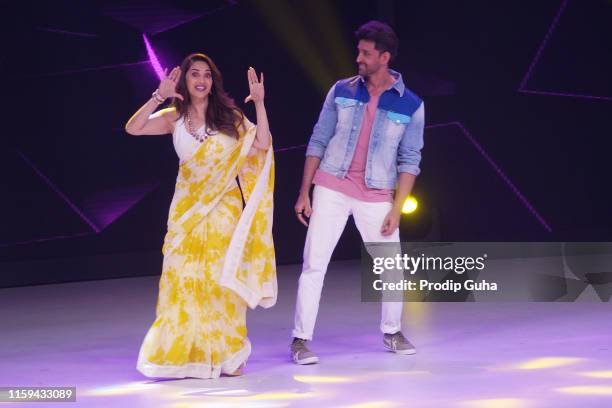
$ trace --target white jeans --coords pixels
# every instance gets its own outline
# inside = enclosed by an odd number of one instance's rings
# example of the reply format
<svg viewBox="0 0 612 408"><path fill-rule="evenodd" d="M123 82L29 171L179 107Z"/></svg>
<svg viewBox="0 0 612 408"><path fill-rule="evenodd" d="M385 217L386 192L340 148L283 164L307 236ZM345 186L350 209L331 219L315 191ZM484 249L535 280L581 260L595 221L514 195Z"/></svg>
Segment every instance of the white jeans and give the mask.
<svg viewBox="0 0 612 408"><path fill-rule="evenodd" d="M311 215L304 250L304 261L298 289L293 336L308 340L312 339L325 274L333 251L345 227L348 217L352 214L356 225L364 242L399 242L399 230L388 236L383 236L380 231L384 219L392 207L391 202L365 202L327 188L318 185L314 187L312 207L313 211ZM382 316L380 328L383 333L395 333L401 329L402 302L382 302Z"/></svg>

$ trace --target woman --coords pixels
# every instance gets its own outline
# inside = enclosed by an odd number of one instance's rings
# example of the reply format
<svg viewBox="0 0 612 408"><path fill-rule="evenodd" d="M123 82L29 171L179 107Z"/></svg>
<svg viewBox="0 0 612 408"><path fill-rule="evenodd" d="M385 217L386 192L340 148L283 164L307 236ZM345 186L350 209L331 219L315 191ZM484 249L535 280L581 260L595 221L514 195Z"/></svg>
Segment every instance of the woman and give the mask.
<svg viewBox="0 0 612 408"><path fill-rule="evenodd" d="M130 135L155 135L172 133L174 144L180 163L175 192L170 208L167 232L162 250L164 257L155 321L146 336L140 350L137 369L148 377L197 378L215 378L221 375L240 375L250 353L246 324L246 307L270 307L275 303L277 291L274 252L271 233L274 166L268 122L264 102L263 72L259 80L253 67L246 72L251 94L244 100L254 102L257 115L257 127L250 122L223 89L221 74L212 60L204 54L192 54L163 78L151 99L137 111L127 123L126 130ZM174 98L172 106L152 114L169 96Z"/></svg>

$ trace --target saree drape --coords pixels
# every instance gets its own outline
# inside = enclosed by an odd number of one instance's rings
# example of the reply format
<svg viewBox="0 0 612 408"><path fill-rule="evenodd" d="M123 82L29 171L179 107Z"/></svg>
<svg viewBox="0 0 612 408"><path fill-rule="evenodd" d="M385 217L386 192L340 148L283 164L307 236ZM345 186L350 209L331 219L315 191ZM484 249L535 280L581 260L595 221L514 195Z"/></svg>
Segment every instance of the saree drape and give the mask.
<svg viewBox="0 0 612 408"><path fill-rule="evenodd" d="M214 378L223 373L231 373L247 360L251 349L246 327L246 307L270 307L275 304L277 295L276 269L272 230L274 175L274 160L272 146L267 150L251 149L257 128L246 119L240 128L238 141L220 133L212 136L197 149L191 158L180 164L174 195L169 211L168 228L162 251L164 256L155 321L145 337L139 353L137 369L145 375L152 377L183 377Z"/></svg>

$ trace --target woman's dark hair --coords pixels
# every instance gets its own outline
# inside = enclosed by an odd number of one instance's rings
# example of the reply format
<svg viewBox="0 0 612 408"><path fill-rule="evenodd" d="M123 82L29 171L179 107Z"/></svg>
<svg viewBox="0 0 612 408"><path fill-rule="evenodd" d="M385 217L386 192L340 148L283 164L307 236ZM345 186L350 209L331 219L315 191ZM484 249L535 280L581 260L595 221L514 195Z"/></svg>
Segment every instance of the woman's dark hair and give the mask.
<svg viewBox="0 0 612 408"><path fill-rule="evenodd" d="M180 77L176 88L177 93L183 96L184 102L175 97L172 104L175 107L179 118L184 117L191 102L190 95L187 88L186 79L186 75L192 64L198 61L204 62L210 67L212 78L212 86L208 98L208 105L205 115L207 130L219 131L235 138L239 138L238 127L243 125L244 114L236 105L234 101L224 89L221 73L210 57L201 53L194 53L186 57L183 61L180 67L181 71Z"/></svg>
<svg viewBox="0 0 612 408"><path fill-rule="evenodd" d="M390 61L394 60L398 53L399 42L398 38L392 28L387 24L380 21L372 20L359 27L355 34L357 41L362 40L368 40L375 43L375 48L380 52L389 52L391 56Z"/></svg>

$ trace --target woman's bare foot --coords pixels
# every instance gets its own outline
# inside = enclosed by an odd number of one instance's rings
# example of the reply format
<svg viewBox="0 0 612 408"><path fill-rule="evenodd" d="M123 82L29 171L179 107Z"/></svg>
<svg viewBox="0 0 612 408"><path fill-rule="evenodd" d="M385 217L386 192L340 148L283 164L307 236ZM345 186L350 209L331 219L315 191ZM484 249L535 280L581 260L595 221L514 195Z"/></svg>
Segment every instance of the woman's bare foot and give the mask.
<svg viewBox="0 0 612 408"><path fill-rule="evenodd" d="M240 365L235 371L231 373L228 373L225 375L230 376L239 376L243 375L243 370L245 365L244 363Z"/></svg>

